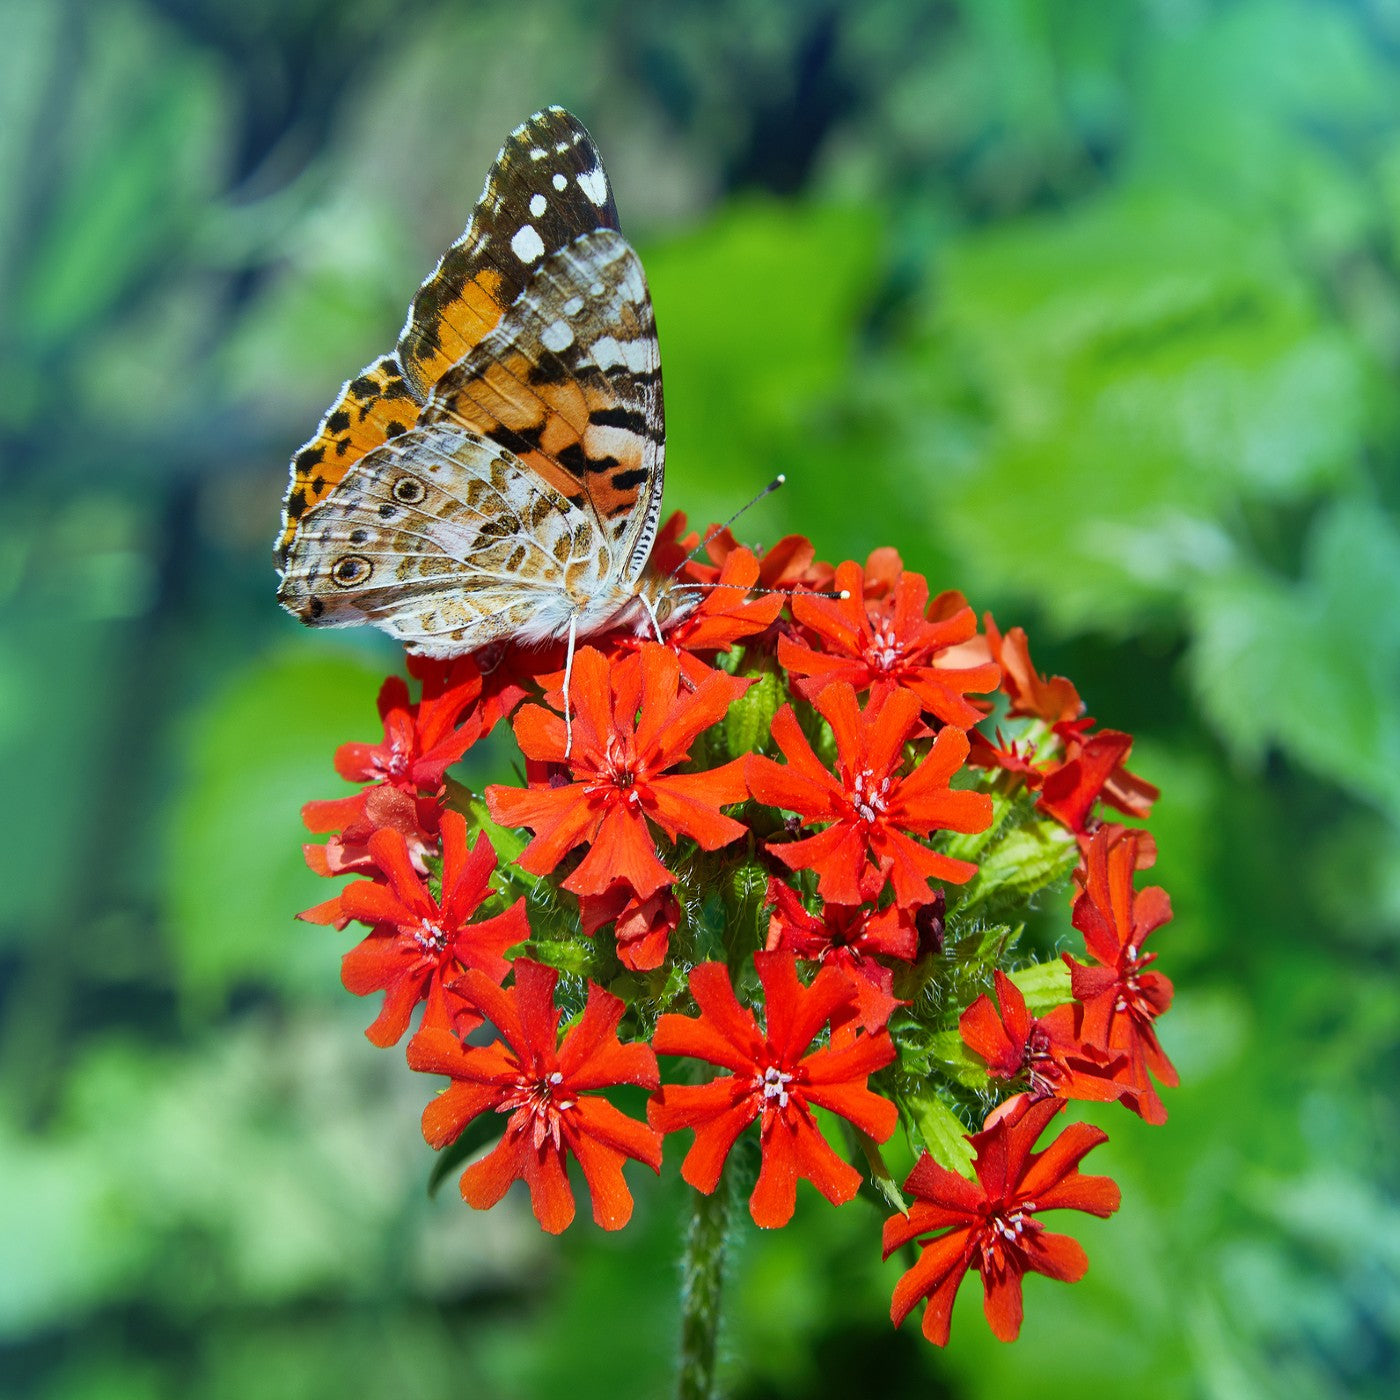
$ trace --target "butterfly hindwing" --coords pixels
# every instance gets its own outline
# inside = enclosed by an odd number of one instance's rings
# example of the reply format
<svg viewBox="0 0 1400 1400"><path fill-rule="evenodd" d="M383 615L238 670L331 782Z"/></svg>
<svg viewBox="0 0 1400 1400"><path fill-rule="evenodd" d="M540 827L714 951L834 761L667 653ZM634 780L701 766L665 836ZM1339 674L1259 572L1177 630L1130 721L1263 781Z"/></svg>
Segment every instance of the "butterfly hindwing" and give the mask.
<svg viewBox="0 0 1400 1400"><path fill-rule="evenodd" d="M563 108L552 107L533 116L510 135L496 158L467 227L416 294L396 350L411 384L422 398L452 365L464 357L497 325L545 259L580 236L601 229L619 229L617 209L596 146L582 124Z"/></svg>
<svg viewBox="0 0 1400 1400"><path fill-rule="evenodd" d="M372 622L421 651L459 652L481 646L502 635L550 634L549 601L596 582L599 552L593 520L495 443L463 427L440 423L418 427L362 458L299 532L284 576L279 600L306 622L324 627Z"/></svg>
<svg viewBox="0 0 1400 1400"><path fill-rule="evenodd" d="M277 557L282 561L304 513L325 498L356 461L389 439L407 431L417 422L420 406L408 386L395 356L386 354L344 385L338 397L327 411L313 437L298 450L291 462L291 477L284 504L281 532L277 544Z"/></svg>
<svg viewBox="0 0 1400 1400"><path fill-rule="evenodd" d="M499 326L437 383L423 411L424 422L448 420L473 429L506 448L546 482L593 515L611 556L609 574L618 579L634 579L645 563L656 529L664 475L664 418L659 351L651 302L639 258L618 232L602 231L582 236L546 259Z"/></svg>

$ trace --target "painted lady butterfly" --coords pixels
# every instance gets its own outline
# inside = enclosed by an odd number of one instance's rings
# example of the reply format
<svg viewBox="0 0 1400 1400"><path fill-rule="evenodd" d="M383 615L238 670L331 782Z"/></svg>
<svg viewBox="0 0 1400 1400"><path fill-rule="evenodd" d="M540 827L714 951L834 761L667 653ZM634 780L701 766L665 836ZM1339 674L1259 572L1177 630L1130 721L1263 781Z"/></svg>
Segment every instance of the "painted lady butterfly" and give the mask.
<svg viewBox="0 0 1400 1400"><path fill-rule="evenodd" d="M617 210L594 142L574 116L556 106L533 116L510 135L494 163L467 228L416 294L396 349L347 382L311 440L295 454L277 550L281 605L310 625L376 625L424 655L453 656L502 639L536 642L574 638L618 626L656 629L684 607L647 565L659 518L664 474L664 422L659 350L649 293L639 258L619 232Z"/></svg>

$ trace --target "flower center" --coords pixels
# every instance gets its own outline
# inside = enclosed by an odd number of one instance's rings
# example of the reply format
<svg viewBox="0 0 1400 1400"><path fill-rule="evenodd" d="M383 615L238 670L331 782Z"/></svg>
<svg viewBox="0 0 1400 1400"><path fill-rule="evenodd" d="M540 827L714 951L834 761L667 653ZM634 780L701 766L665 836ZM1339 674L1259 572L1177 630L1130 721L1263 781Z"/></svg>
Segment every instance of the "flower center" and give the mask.
<svg viewBox="0 0 1400 1400"><path fill-rule="evenodd" d="M644 767L628 751L628 747L613 734L608 740L603 763L595 776L595 781L584 789L588 796L600 795L615 803L619 802L636 812L643 807L646 794Z"/></svg>
<svg viewBox="0 0 1400 1400"><path fill-rule="evenodd" d="M1044 1227L1031 1217L1037 1208L1035 1202L1026 1200L1008 1212L999 1212L987 1218L985 1230L980 1243L983 1269L998 1274L1005 1268L1007 1256L1021 1253L1024 1247L1023 1237L1031 1232L1040 1233Z"/></svg>
<svg viewBox="0 0 1400 1400"><path fill-rule="evenodd" d="M574 1107L575 1100L556 1097L564 1076L556 1069L544 1078L522 1076L513 1088L504 1095L495 1111L513 1114L509 1131L530 1131L533 1146L537 1151L548 1138L558 1150L561 1146L561 1123L563 1113Z"/></svg>
<svg viewBox="0 0 1400 1400"><path fill-rule="evenodd" d="M396 732L389 740L386 751L382 749L374 755L371 761L371 769L379 774L387 781L393 782L406 777L412 755L411 746L405 743L401 734Z"/></svg>
<svg viewBox="0 0 1400 1400"><path fill-rule="evenodd" d="M887 807L887 798L891 784L888 776L876 782L872 769L866 769L856 774L850 789L850 801L853 809L860 820L868 825L876 823L885 814Z"/></svg>
<svg viewBox="0 0 1400 1400"><path fill-rule="evenodd" d="M1024 1067L1029 1079L1029 1088L1033 1097L1038 1099L1053 1096L1057 1085L1063 1076L1060 1067L1054 1060L1048 1035L1043 1028L1037 1025L1032 1030L1027 1042L1024 1054Z"/></svg>
<svg viewBox="0 0 1400 1400"><path fill-rule="evenodd" d="M866 659L872 669L886 673L894 669L903 658L903 647L896 635L892 621L885 620L874 628L871 640L866 650Z"/></svg>
<svg viewBox="0 0 1400 1400"><path fill-rule="evenodd" d="M761 1075L754 1075L754 1091L762 1091L765 1109L771 1106L775 1100L777 1108L786 1108L791 1097L787 1086L792 1082L795 1076L774 1066L768 1066Z"/></svg>
<svg viewBox="0 0 1400 1400"><path fill-rule="evenodd" d="M447 945L447 934L437 922L426 919L422 919L417 927L412 930L412 936L425 953L436 955L441 953Z"/></svg>

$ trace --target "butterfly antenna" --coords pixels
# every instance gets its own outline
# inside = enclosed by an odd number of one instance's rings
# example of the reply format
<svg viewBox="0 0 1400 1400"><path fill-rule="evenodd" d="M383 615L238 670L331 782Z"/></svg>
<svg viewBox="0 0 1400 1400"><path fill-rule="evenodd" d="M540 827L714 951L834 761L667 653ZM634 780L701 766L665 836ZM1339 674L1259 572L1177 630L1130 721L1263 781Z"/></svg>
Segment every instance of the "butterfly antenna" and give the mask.
<svg viewBox="0 0 1400 1400"><path fill-rule="evenodd" d="M668 578L668 582L676 577L684 566L743 515L759 502L784 485L786 480L785 474L780 473L749 501L732 514L730 518L722 524L714 526L710 531L679 563Z"/></svg>

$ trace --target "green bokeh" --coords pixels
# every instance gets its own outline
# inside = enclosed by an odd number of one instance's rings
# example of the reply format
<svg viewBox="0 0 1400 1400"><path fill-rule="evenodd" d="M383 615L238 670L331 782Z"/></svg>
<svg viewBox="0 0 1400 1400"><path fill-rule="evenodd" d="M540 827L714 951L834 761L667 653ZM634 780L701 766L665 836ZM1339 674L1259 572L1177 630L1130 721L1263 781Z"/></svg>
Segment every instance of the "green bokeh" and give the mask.
<svg viewBox="0 0 1400 1400"><path fill-rule="evenodd" d="M339 989L340 935L290 918L325 892L299 863L299 804L346 791L329 764L335 744L374 732L374 692L395 656L383 638L309 635L273 606L270 552L287 460L345 377L390 344L415 285L459 227L501 136L535 107L562 100L595 131L651 280L666 363L671 505L701 522L727 514L781 470L790 481L738 527L756 541L799 530L830 560L894 543L929 579L1030 630L1040 664L1073 675L1100 721L1136 733L1135 767L1164 790L1153 824L1177 918L1158 946L1179 993L1161 1032L1184 1080L1161 1130L1114 1113L1092 1165L1123 1185L1121 1214L1075 1227L1093 1262L1073 1289L1031 1278L1022 1341L996 1344L966 1289L945 1354L886 1324L895 1266L878 1262L878 1217L862 1202L833 1212L804 1188L792 1227L737 1241L722 1367L735 1400L841 1396L1389 1396L1400 1390L1400 1212L1397 1208L1400 838L1400 8L1388 0L901 0L430 4L359 0L0 0L0 757L6 790L0 945L0 1394L49 1400L201 1396L652 1397L669 1392L681 1190L670 1158L659 1183L639 1177L636 1222L615 1238L582 1221L560 1241L542 1239L519 1198L481 1216L426 1186L433 1161L416 1128L427 1088L359 1034L371 1013ZM508 771L506 746L490 744L467 765L473 784Z"/></svg>

